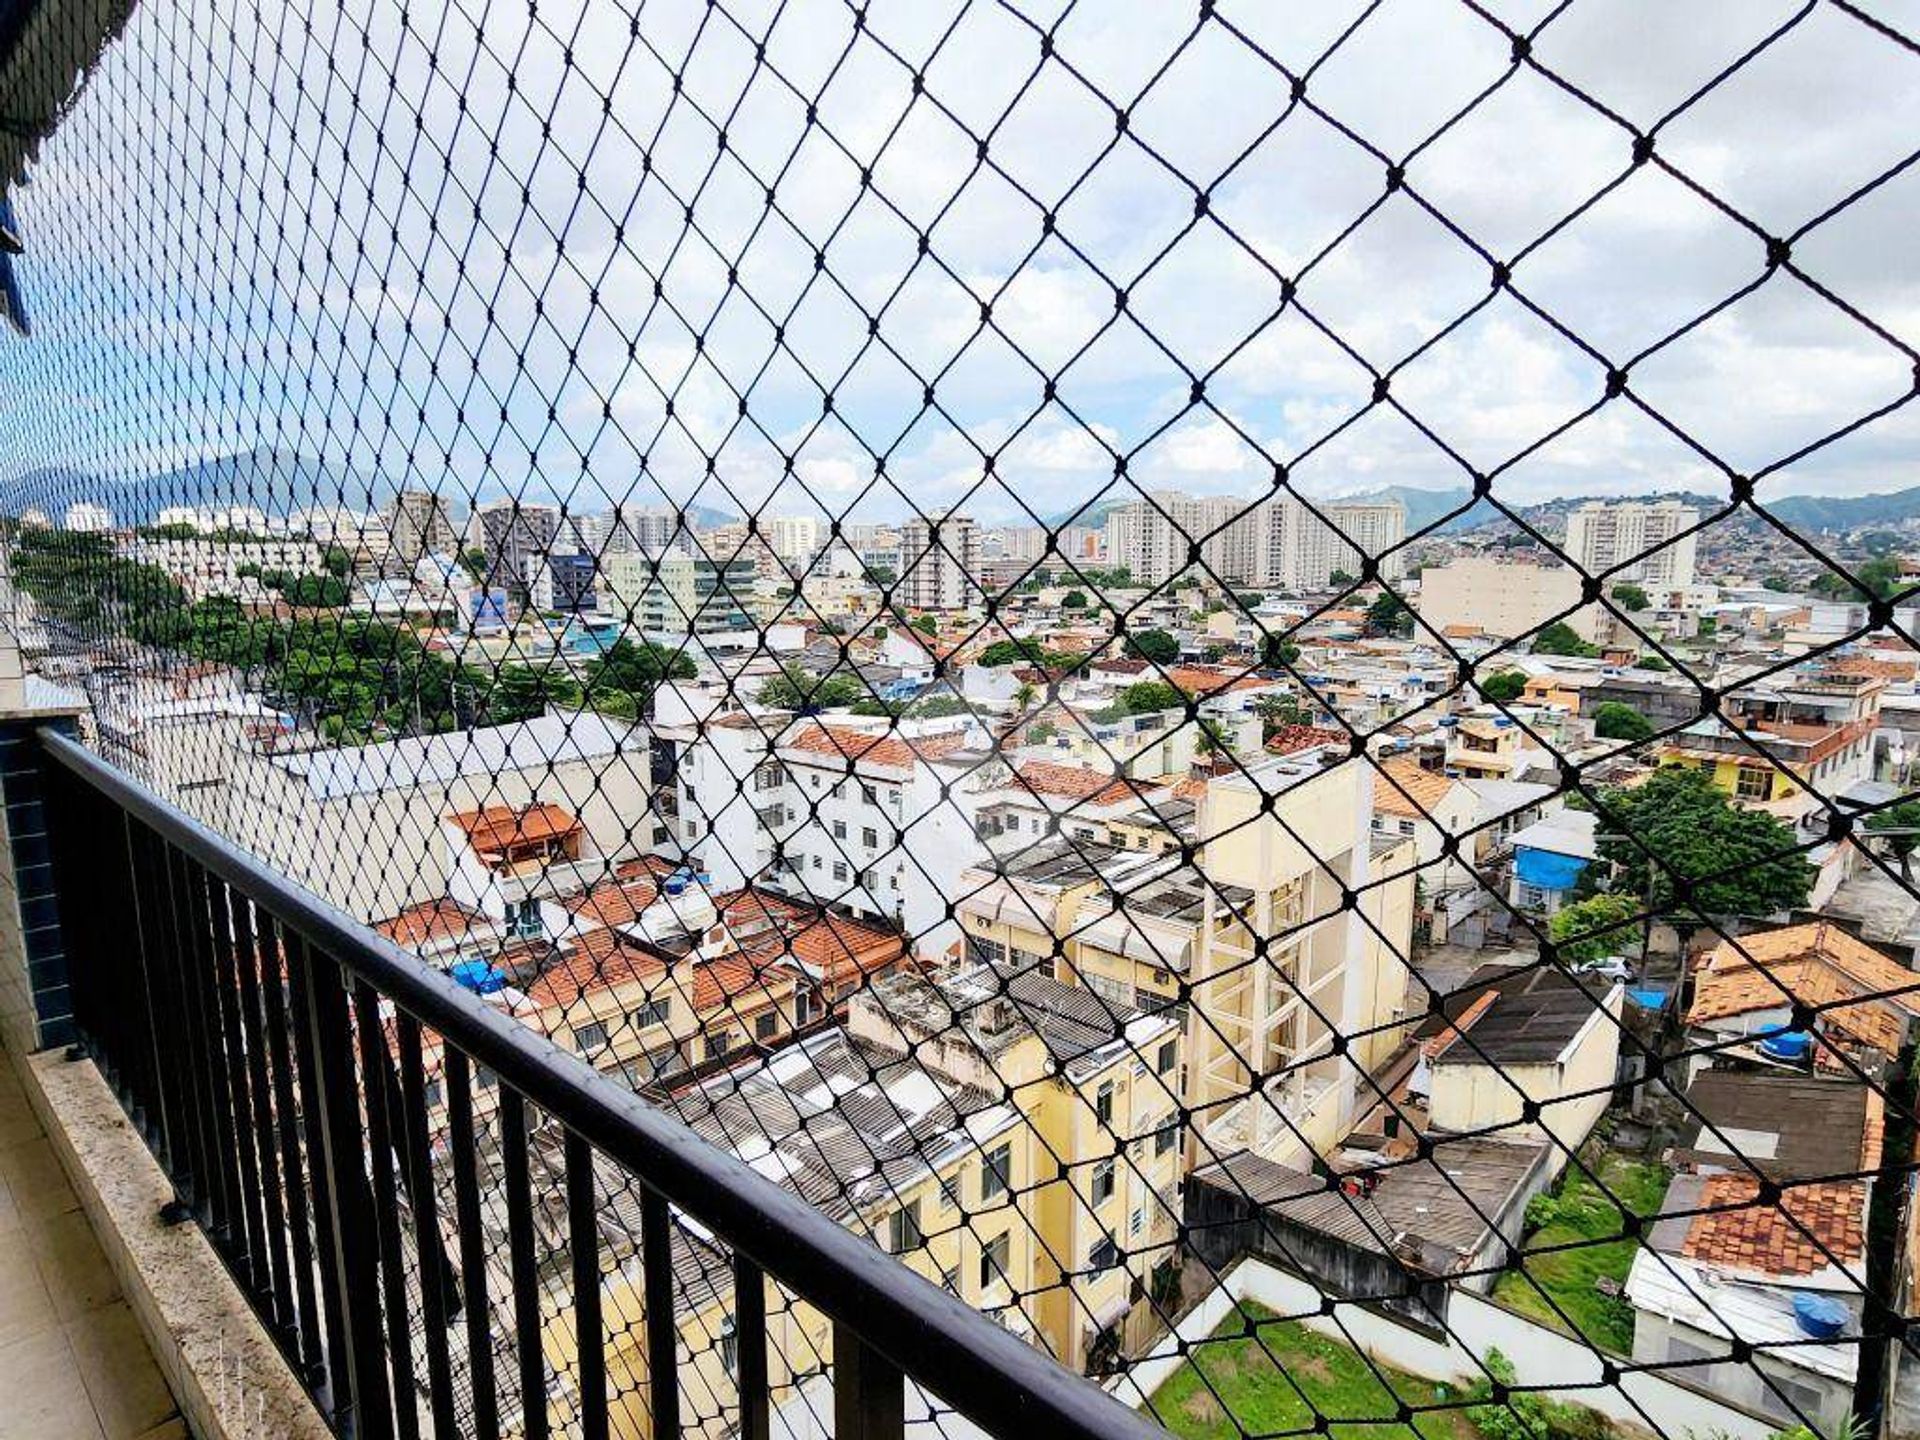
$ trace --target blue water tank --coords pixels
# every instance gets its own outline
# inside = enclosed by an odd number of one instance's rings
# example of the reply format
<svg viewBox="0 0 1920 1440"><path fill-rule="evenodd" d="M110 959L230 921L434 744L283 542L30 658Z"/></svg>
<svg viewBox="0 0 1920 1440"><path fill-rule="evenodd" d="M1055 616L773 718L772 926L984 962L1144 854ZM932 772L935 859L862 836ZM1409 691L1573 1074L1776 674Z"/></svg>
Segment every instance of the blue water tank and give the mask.
<svg viewBox="0 0 1920 1440"><path fill-rule="evenodd" d="M472 960L455 962L450 969L451 978L458 984L474 993L483 995L495 993L506 987L506 978L486 962Z"/></svg>
<svg viewBox="0 0 1920 1440"><path fill-rule="evenodd" d="M1803 1332L1810 1337L1819 1340L1833 1340L1841 1334L1849 1317L1849 1311L1843 1303L1832 1296L1802 1291L1793 1299L1793 1309L1796 1321Z"/></svg>
<svg viewBox="0 0 1920 1440"><path fill-rule="evenodd" d="M689 883L688 879L684 873L676 871L665 880L663 887L666 894L670 896L678 896L684 893Z"/></svg>
<svg viewBox="0 0 1920 1440"><path fill-rule="evenodd" d="M1812 1038L1807 1032L1795 1030L1782 1030L1766 1036L1761 1042L1759 1047L1762 1053L1772 1059L1790 1063L1802 1062L1808 1058L1811 1048Z"/></svg>

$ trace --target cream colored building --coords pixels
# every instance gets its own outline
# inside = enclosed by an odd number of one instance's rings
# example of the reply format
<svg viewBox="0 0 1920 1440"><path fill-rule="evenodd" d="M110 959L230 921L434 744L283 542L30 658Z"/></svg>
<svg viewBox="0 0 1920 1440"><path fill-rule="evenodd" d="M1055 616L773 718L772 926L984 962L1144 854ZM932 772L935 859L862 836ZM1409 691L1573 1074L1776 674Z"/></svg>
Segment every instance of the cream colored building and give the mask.
<svg viewBox="0 0 1920 1440"><path fill-rule="evenodd" d="M1481 556L1460 556L1445 565L1423 569L1415 607L1422 620L1435 631L1445 634L1451 626L1504 639L1524 637L1562 617L1585 640L1597 637L1603 616L1594 606L1581 607L1582 579L1571 567Z"/></svg>

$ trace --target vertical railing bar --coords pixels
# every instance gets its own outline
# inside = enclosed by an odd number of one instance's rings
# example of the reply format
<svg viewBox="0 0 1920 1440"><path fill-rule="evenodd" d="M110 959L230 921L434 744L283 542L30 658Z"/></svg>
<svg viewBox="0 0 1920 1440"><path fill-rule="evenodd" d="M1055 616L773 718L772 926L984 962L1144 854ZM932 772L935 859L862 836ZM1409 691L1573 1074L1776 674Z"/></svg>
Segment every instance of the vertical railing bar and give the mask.
<svg viewBox="0 0 1920 1440"><path fill-rule="evenodd" d="M641 1197L643 1286L648 1357L648 1374L653 1440L677 1440L680 1435L677 1332L670 1207L663 1194L644 1186Z"/></svg>
<svg viewBox="0 0 1920 1440"><path fill-rule="evenodd" d="M209 874L208 878L213 926L212 945L215 962L208 975L216 990L217 1014L224 1039L223 1086L232 1103L233 1148L237 1157L240 1205L236 1209L243 1228L241 1253L251 1292L257 1297L271 1289L270 1243L265 1232L258 1128L252 1122L252 1091L249 1048L243 1029L238 973L240 965L239 909L227 884Z"/></svg>
<svg viewBox="0 0 1920 1440"><path fill-rule="evenodd" d="M181 1040L184 1050L179 1067L183 1076L190 1179L187 1191L194 1213L211 1233L217 1229L214 1212L216 1188L211 1154L208 1085L202 1068L203 1045L192 993L193 948L189 939L189 914L186 897L185 858L167 841L160 839L160 858L166 874L171 983L166 987L175 1008L176 1024L168 1028Z"/></svg>
<svg viewBox="0 0 1920 1440"><path fill-rule="evenodd" d="M263 998L272 997L266 1008L267 1041L273 1058L272 1081L291 1244L300 1361L311 1381L324 1372L324 1342L314 1284L315 1256L313 1237L309 1230L308 1171L303 1164L299 1127L302 1114L295 1090L295 1061L288 1032L287 1005L294 1005L297 1015L299 987L291 982L291 939L284 937L264 910L254 936L261 965ZM301 1079L301 1093L311 1095L310 1081ZM319 1194L316 1172L314 1195ZM308 1113L309 1137L313 1134Z"/></svg>
<svg viewBox="0 0 1920 1440"><path fill-rule="evenodd" d="M508 1213L509 1253L522 1404L522 1434L529 1440L546 1440L549 1430L544 1358L541 1341L541 1312L534 1241L528 1149L527 1115L523 1096L503 1083L501 1088L500 1115L503 1173Z"/></svg>
<svg viewBox="0 0 1920 1440"><path fill-rule="evenodd" d="M605 1359L606 1342L602 1317L600 1251L593 1151L584 1139L570 1131L566 1133L564 1149L579 1377L581 1432L584 1440L605 1440L608 1435L608 1398Z"/></svg>
<svg viewBox="0 0 1920 1440"><path fill-rule="evenodd" d="M770 1440L770 1391L768 1373L764 1274L758 1265L737 1249L733 1257L735 1367L739 1414L739 1440Z"/></svg>
<svg viewBox="0 0 1920 1440"><path fill-rule="evenodd" d="M262 1023L262 991L258 970L260 950L256 932L259 916L243 896L234 907L236 933L234 959L239 983L242 1039L248 1068L252 1134L257 1148L273 1320L285 1337L296 1335L297 1318L288 1265L289 1230L276 1148L268 1049Z"/></svg>
<svg viewBox="0 0 1920 1440"><path fill-rule="evenodd" d="M135 943L140 957L140 979L148 1030L143 1048L153 1068L153 1109L148 1117L178 1202L185 1200L179 1182L180 1150L185 1145L178 1081L162 1064L160 1008L165 986L156 987L156 966L164 970L164 941L151 853L157 841L148 829L123 811L125 847L133 899Z"/></svg>
<svg viewBox="0 0 1920 1440"><path fill-rule="evenodd" d="M456 1282L445 1259L431 1166L420 1024L413 1016L401 1011L396 1017L402 1108L402 1157L413 1214L433 1422L436 1436L456 1434L448 1343L449 1293Z"/></svg>
<svg viewBox="0 0 1920 1440"><path fill-rule="evenodd" d="M374 1217L392 1377L396 1432L402 1440L419 1440L417 1393L412 1364L412 1309L408 1295L406 1259L401 1240L396 1182L393 1104L398 1099L378 993L367 982L355 979L352 987L366 1119L366 1157L371 1168Z"/></svg>
<svg viewBox="0 0 1920 1440"><path fill-rule="evenodd" d="M329 1320L328 1362L335 1426L359 1440L389 1440L392 1428L378 1288L377 1242L365 1170L365 1146L360 1124L344 976L332 959L310 955L302 941L289 949L306 1030L301 1048L303 1084L310 1114L309 1151L316 1173L317 1201L327 1220L321 1229Z"/></svg>
<svg viewBox="0 0 1920 1440"><path fill-rule="evenodd" d="M193 944L189 994L198 1008L209 1106L210 1140L215 1167L213 1177L219 1206L217 1230L231 1263L247 1274L248 1241L245 1210L240 1191L232 1094L232 1065L227 1054L221 1018L217 924L213 903L215 880L198 862L187 860L187 892Z"/></svg>
<svg viewBox="0 0 1920 1440"><path fill-rule="evenodd" d="M835 1320L833 1330L835 1440L902 1440L904 1429L904 1378L899 1368L870 1347L858 1331L845 1321Z"/></svg>
<svg viewBox="0 0 1920 1440"><path fill-rule="evenodd" d="M471 1419L476 1440L500 1440L494 1370L492 1319L488 1293L486 1240L480 1209L476 1151L479 1136L473 1116L470 1064L464 1052L449 1047L446 1052L449 1141L453 1161L456 1213L459 1233L468 1355L467 1360L473 1409Z"/></svg>

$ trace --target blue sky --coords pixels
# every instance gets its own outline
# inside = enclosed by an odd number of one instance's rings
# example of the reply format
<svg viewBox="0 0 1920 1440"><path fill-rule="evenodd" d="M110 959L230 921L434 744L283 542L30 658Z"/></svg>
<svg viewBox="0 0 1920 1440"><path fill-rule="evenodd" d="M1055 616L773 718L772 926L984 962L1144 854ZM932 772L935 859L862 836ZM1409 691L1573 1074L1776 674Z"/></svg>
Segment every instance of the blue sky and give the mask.
<svg viewBox="0 0 1920 1440"><path fill-rule="evenodd" d="M1792 259L1829 295L1765 264L1764 234L1791 234L1905 158L1920 130L1920 59L1836 8L1820 6L1721 86L1687 104L1704 82L1798 11L1789 4L1576 0L1534 39L1540 69L1513 66L1510 38L1455 0L1387 0L1336 46L1363 6L1225 3L1201 26L1188 5L1056 5L910 0L875 6L859 33L843 0L646 4L636 29L611 5L454 5L403 30L391 3L234 15L203 2L141 9L19 196L37 338L0 346L0 377L21 403L0 424L9 463L148 473L195 457L265 444L462 497L521 492L592 507L669 499L881 519L956 503L987 519L1050 514L1135 485L1254 496L1271 490L1276 460L1310 494L1464 484L1469 468L1497 471L1500 496L1725 488L1717 463L1755 473L1911 392L1920 326L1920 258L1910 241L1920 179L1904 172L1793 242ZM1920 483L1913 405L1768 475L1759 494L1862 493ZM1632 164L1630 133L1572 90L1645 130L1674 172ZM1628 364L1633 395L1595 410L1609 365ZM1513 293L1495 293L1479 249L1513 261ZM1548 6L1494 5L1503 24L1538 25ZM1722 311L1648 356L1646 349L1733 296ZM1408 191L1387 193L1386 161L1403 163ZM1288 72L1307 74L1307 104L1290 103Z"/></svg>

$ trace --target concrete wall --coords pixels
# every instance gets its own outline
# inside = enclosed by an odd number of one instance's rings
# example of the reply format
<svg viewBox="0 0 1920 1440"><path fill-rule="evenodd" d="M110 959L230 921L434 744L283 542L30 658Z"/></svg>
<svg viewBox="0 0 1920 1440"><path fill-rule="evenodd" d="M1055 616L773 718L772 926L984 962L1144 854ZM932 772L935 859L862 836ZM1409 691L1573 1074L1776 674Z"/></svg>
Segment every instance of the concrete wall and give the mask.
<svg viewBox="0 0 1920 1440"><path fill-rule="evenodd" d="M1251 1301L1332 1339L1358 1348L1383 1364L1435 1381L1467 1383L1484 1375L1481 1358L1497 1347L1513 1364L1520 1386L1553 1386L1552 1397L1588 1407L1620 1424L1676 1438L1722 1434L1729 1440L1768 1440L1779 1425L1663 1374L1625 1374L1613 1385L1602 1384L1604 1356L1578 1339L1550 1330L1482 1296L1456 1290L1449 1303L1446 1336L1438 1339L1365 1306L1337 1299L1330 1314L1321 1313L1328 1296L1308 1281L1256 1258L1243 1261L1148 1354L1107 1384L1109 1391L1138 1409L1185 1361L1185 1350L1212 1333L1240 1302Z"/></svg>

